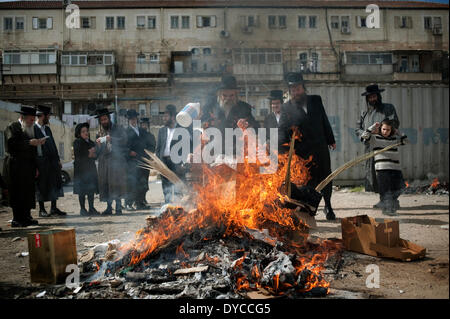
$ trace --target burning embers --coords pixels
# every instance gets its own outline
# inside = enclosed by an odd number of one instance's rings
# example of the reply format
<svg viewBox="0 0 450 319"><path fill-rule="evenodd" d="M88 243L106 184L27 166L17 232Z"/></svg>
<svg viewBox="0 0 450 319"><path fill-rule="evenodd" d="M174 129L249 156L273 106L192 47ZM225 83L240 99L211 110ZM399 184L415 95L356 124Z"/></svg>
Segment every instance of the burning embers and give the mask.
<svg viewBox="0 0 450 319"><path fill-rule="evenodd" d="M147 226L137 232L134 240L117 248L119 257L113 262L108 263L106 268L113 273L118 270L131 269L141 271L161 268L161 258L165 259L171 266L165 266L167 276L172 276L178 271L179 275L187 276L191 274L225 280L234 293L243 293L252 290L261 290L274 295L284 295L295 296L309 292L318 295L327 295L329 285L322 276L323 265L330 253L338 251L339 247L329 241L319 245L307 242L308 227L294 212L283 205L286 198L280 191L286 172L286 157L280 157L278 174L261 175L253 164L238 164L236 170L230 170L224 174L228 167L218 167L214 168L203 166L203 184L193 186L195 196L190 196L183 206L197 207L188 211L180 206L168 206L160 216L147 218ZM303 185L310 179L307 167L309 162L294 156L291 165L292 174L291 179L296 185Z"/></svg>

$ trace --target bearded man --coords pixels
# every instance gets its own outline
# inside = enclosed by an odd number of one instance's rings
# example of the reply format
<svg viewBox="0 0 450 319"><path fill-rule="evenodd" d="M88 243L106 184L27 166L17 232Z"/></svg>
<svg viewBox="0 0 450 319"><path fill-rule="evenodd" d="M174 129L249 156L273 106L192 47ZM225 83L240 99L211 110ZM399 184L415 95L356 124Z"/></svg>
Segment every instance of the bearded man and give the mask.
<svg viewBox="0 0 450 319"><path fill-rule="evenodd" d="M37 183L36 193L39 204L39 217L47 217L51 215L56 215L65 216L66 213L57 208L57 199L64 196L62 184L61 170L62 166L60 160L58 150L51 130L49 126L49 119L51 115L51 108L46 106L37 106L37 120L34 126L34 131L36 138L46 138L47 140L45 144L37 147L37 164L39 172ZM51 207L50 214L47 213L44 204L45 201L51 201Z"/></svg>
<svg viewBox="0 0 450 319"><path fill-rule="evenodd" d="M282 109L279 128L279 144L280 152L286 152L285 144L289 144L292 137L293 128L300 133L300 141L296 140L294 146L296 155L306 159L312 156L312 162L309 171L311 177L307 185L314 188L331 173L331 165L329 149L336 149L335 138L320 96L316 95L309 95L306 93L305 84L301 73L288 73L286 77L290 95L290 100L282 105ZM328 220L333 220L336 218L331 206L332 184L331 182L321 191L325 202L324 212Z"/></svg>
<svg viewBox="0 0 450 319"><path fill-rule="evenodd" d="M96 118L98 118L100 125L100 129L96 136L96 141L97 145L96 152L98 155L98 176L100 201L107 202L107 209L102 213L105 215L112 215L112 202L115 201L116 204L115 215L122 215L122 210L121 199L125 197L127 190L126 157L128 152L127 143L127 137L124 129L121 127L112 123L110 116L112 112L105 108L96 111Z"/></svg>
<svg viewBox="0 0 450 319"><path fill-rule="evenodd" d="M38 221L34 220L31 215L31 209L35 209L35 180L38 175L37 164L36 166L37 146L45 145L46 139L36 139L33 126L36 114L36 109L29 106L22 106L20 111L15 111L21 114L19 119L8 126L5 131L6 153L3 170L3 175L8 188L9 204L12 209L13 213L12 227L26 227L32 225L37 225Z"/></svg>
<svg viewBox="0 0 450 319"><path fill-rule="evenodd" d="M377 84L373 84L366 87L366 91L361 94L365 97L366 105L366 109L363 111L357 124L356 134L360 140L365 144L365 151L366 153L370 152L370 146L362 136L371 126L377 122L380 123L384 120L387 119L391 120L395 129L398 129L399 125L399 120L394 105L382 102L382 98L380 93L384 91L384 89L380 89ZM372 192L378 193L378 188L375 169L374 158L368 159L365 164L365 191ZM379 208L382 201L380 198L380 202L374 205L374 208Z"/></svg>

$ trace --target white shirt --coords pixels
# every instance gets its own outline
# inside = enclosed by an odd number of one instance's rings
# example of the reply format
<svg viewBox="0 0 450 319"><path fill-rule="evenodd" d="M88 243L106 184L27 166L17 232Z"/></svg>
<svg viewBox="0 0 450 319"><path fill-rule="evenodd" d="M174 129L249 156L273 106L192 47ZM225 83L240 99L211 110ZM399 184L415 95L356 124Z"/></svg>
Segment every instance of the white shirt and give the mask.
<svg viewBox="0 0 450 319"><path fill-rule="evenodd" d="M167 131L167 137L166 144L163 156L170 156L170 151L171 141L172 141L175 129L176 128L169 128L168 126Z"/></svg>
<svg viewBox="0 0 450 319"><path fill-rule="evenodd" d="M139 132L138 128L131 125L129 126L134 130L137 135L138 136L139 136Z"/></svg>
<svg viewBox="0 0 450 319"><path fill-rule="evenodd" d="M280 120L281 114L274 113L276 118L277 124L278 122L278 125Z"/></svg>
<svg viewBox="0 0 450 319"><path fill-rule="evenodd" d="M48 136L47 135L45 131L45 127L47 126L43 125L41 126L38 122L34 123L36 124L43 134L44 136Z"/></svg>

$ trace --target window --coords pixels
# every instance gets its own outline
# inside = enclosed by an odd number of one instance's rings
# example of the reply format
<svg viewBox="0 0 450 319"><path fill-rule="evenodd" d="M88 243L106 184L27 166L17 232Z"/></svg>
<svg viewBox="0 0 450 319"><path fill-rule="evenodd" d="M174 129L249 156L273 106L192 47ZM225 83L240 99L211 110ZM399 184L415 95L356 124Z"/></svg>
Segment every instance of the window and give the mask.
<svg viewBox="0 0 450 319"><path fill-rule="evenodd" d="M268 16L268 27L271 28L276 28L276 16Z"/></svg>
<svg viewBox="0 0 450 319"><path fill-rule="evenodd" d="M248 22L247 26L250 27L255 27L256 25L255 17L253 16L248 16Z"/></svg>
<svg viewBox="0 0 450 319"><path fill-rule="evenodd" d="M145 54L138 54L137 58L137 62L138 64L142 64L146 63L146 58Z"/></svg>
<svg viewBox="0 0 450 319"><path fill-rule="evenodd" d="M433 17L433 28L437 27L441 27L442 26L441 21L441 17Z"/></svg>
<svg viewBox="0 0 450 319"><path fill-rule="evenodd" d="M432 28L432 18L430 17L424 17L424 29L428 29L431 30Z"/></svg>
<svg viewBox="0 0 450 319"><path fill-rule="evenodd" d="M105 65L112 65L113 63L113 56L111 55L106 55L106 53L103 57L103 63ZM98 64L102 64L102 63L96 63Z"/></svg>
<svg viewBox="0 0 450 319"><path fill-rule="evenodd" d="M159 103L155 102L152 102L150 106L150 112L151 116L158 116L159 114Z"/></svg>
<svg viewBox="0 0 450 319"><path fill-rule="evenodd" d="M366 21L367 17L365 16L357 16L356 19L357 19L356 23L358 28L366 28L367 26Z"/></svg>
<svg viewBox="0 0 450 319"><path fill-rule="evenodd" d="M120 16L118 17L117 18L117 29L124 30L125 28L125 18L124 16Z"/></svg>
<svg viewBox="0 0 450 319"><path fill-rule="evenodd" d="M15 20L16 24L15 25L15 29L18 30L24 30L24 18L22 17L16 17Z"/></svg>
<svg viewBox="0 0 450 319"><path fill-rule="evenodd" d="M211 48L204 48L203 51L203 55L211 55Z"/></svg>
<svg viewBox="0 0 450 319"><path fill-rule="evenodd" d="M287 24L287 21L286 16L278 16L279 28L286 28Z"/></svg>
<svg viewBox="0 0 450 319"><path fill-rule="evenodd" d="M261 64L280 64L282 60L282 54L280 49L234 49L233 52L234 64L254 65Z"/></svg>
<svg viewBox="0 0 450 319"><path fill-rule="evenodd" d="M154 16L149 16L148 19L148 29L156 29L156 17Z"/></svg>
<svg viewBox="0 0 450 319"><path fill-rule="evenodd" d="M73 65L71 66L86 65L87 63L87 57L86 55L70 54L64 54L66 55L62 55L62 64L65 65Z"/></svg>
<svg viewBox="0 0 450 319"><path fill-rule="evenodd" d="M145 117L146 115L146 105L145 103L141 103L138 105L139 109L139 114L141 117Z"/></svg>
<svg viewBox="0 0 450 319"><path fill-rule="evenodd" d="M339 16L331 16L331 19L330 17L331 22L330 24L332 29L339 29Z"/></svg>
<svg viewBox="0 0 450 319"><path fill-rule="evenodd" d="M394 19L394 23L396 28L412 28L412 18L409 16L395 16Z"/></svg>
<svg viewBox="0 0 450 319"><path fill-rule="evenodd" d="M150 63L159 63L159 54L150 54Z"/></svg>
<svg viewBox="0 0 450 319"><path fill-rule="evenodd" d="M188 16L182 16L182 29L189 29L190 27L190 17Z"/></svg>
<svg viewBox="0 0 450 319"><path fill-rule="evenodd" d="M4 31L12 31L13 29L13 18L11 17L5 17L4 20Z"/></svg>
<svg viewBox="0 0 450 319"><path fill-rule="evenodd" d="M350 17L348 16L341 16L341 32L344 33L350 33Z"/></svg>
<svg viewBox="0 0 450 319"><path fill-rule="evenodd" d="M81 17L81 28L86 29L90 28L90 22L89 17Z"/></svg>
<svg viewBox="0 0 450 319"><path fill-rule="evenodd" d="M52 29L53 27L53 18L50 17L46 18L41 18L33 17L32 20L32 25L33 29L37 30L38 29Z"/></svg>
<svg viewBox="0 0 450 319"><path fill-rule="evenodd" d="M137 16L137 28L140 29L141 29L145 28L146 18L145 16Z"/></svg>
<svg viewBox="0 0 450 319"><path fill-rule="evenodd" d="M316 16L309 16L309 28L316 28L317 18Z"/></svg>
<svg viewBox="0 0 450 319"><path fill-rule="evenodd" d="M392 64L392 53L374 52L349 52L351 53L347 53L347 58L348 64L360 64L358 65L365 64Z"/></svg>
<svg viewBox="0 0 450 319"><path fill-rule="evenodd" d="M114 29L114 17L106 17L106 28L107 30L111 30Z"/></svg>
<svg viewBox="0 0 450 319"><path fill-rule="evenodd" d="M300 53L299 58L299 67L301 71L306 71L307 67L308 58L306 57L308 56L307 53Z"/></svg>
<svg viewBox="0 0 450 319"><path fill-rule="evenodd" d="M170 18L171 24L171 29L178 29L179 27L179 17L177 16L171 16L171 20Z"/></svg>
<svg viewBox="0 0 450 319"><path fill-rule="evenodd" d="M311 54L311 58L310 71L315 73L319 71L319 57L317 53L314 52Z"/></svg>
<svg viewBox="0 0 450 319"><path fill-rule="evenodd" d="M298 27L301 28L306 28L306 18L308 17L304 16L299 16L298 19Z"/></svg>
<svg viewBox="0 0 450 319"><path fill-rule="evenodd" d="M216 27L216 16L197 16L197 26L198 28L207 27Z"/></svg>

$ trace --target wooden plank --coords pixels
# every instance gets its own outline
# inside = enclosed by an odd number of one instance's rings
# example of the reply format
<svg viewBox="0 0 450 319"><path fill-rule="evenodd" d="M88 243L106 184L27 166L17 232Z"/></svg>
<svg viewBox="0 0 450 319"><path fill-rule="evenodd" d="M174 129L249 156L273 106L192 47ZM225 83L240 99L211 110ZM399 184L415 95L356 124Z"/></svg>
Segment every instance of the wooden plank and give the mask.
<svg viewBox="0 0 450 319"><path fill-rule="evenodd" d="M196 267L179 269L174 272L174 275L183 275L200 272L204 272L208 270L209 266L207 265L205 266L200 266Z"/></svg>

